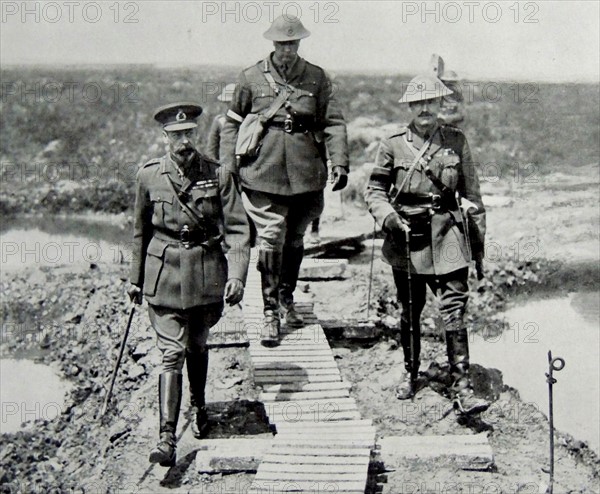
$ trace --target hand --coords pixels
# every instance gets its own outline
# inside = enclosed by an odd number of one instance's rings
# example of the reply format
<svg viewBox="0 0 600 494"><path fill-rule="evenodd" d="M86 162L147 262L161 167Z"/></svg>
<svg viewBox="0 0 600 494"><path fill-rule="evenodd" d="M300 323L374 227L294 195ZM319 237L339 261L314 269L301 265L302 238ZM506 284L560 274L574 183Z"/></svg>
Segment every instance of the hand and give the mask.
<svg viewBox="0 0 600 494"><path fill-rule="evenodd" d="M346 187L348 180L348 176L346 170L341 166L333 166L332 171L333 185L332 190L335 191L341 190Z"/></svg>
<svg viewBox="0 0 600 494"><path fill-rule="evenodd" d="M133 302L138 305L142 305L142 292L141 288L137 286L138 285L131 284L127 292L131 302Z"/></svg>
<svg viewBox="0 0 600 494"><path fill-rule="evenodd" d="M234 278L227 280L225 288L225 301L230 305L235 305L239 303L242 299L244 291L244 285L241 280Z"/></svg>
<svg viewBox="0 0 600 494"><path fill-rule="evenodd" d="M390 233L394 237L402 235L402 239L404 239L404 235L410 232L410 228L407 221L398 214L399 213L394 212L389 214L385 219L383 225L383 229L386 233Z"/></svg>

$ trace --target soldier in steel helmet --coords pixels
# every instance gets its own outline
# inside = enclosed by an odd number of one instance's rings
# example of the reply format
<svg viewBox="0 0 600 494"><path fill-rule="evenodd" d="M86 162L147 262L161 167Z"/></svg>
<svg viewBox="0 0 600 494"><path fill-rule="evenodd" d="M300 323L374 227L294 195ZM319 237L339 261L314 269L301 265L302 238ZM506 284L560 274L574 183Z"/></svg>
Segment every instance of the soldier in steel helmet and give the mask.
<svg viewBox="0 0 600 494"><path fill-rule="evenodd" d="M264 59L247 68L240 74L223 129L220 157L223 164L237 171L243 191L242 196L247 212L256 228L259 253L258 266L261 276L264 316L261 334L261 342L268 347L279 344L280 318L290 327L302 327L303 319L294 306L294 293L303 256L303 236L308 226L323 211L323 193L327 180L329 168L333 178L333 190L341 190L347 184L348 156L346 124L334 96L331 80L323 69L306 61L298 55L300 41L310 35L299 19L283 15L277 18L263 35L274 43L274 51ZM236 160L235 146L243 119L258 113L265 115L277 102L282 93L287 95L286 100L266 124L258 152L254 156Z"/></svg>
<svg viewBox="0 0 600 494"><path fill-rule="evenodd" d="M129 297L140 305L143 293L149 305L149 317L157 336L157 345L162 353L162 368L159 378L160 440L150 454L150 462L168 466L174 465L176 458L176 432L182 395L182 370L185 361L190 386L191 402L195 414L191 427L196 438L203 438L207 431L208 421L205 405L205 388L208 364L208 351L206 345L209 329L216 324L222 315L223 299L230 305L237 304L242 299L249 261L249 226L242 202L231 174L222 172L218 163L202 155L196 150L197 128L196 120L203 110L199 105L187 101L160 107L153 116L162 126L167 155L149 161L139 169L136 179L136 198L134 212L133 261L131 267Z"/></svg>
<svg viewBox="0 0 600 494"><path fill-rule="evenodd" d="M401 307L400 342L403 349L406 373L397 389L398 399L410 399L417 391L417 380L420 361L420 317L425 303L427 286L440 294L440 310L444 323L448 357L453 379L452 391L456 407L464 414L481 412L490 405L474 395L469 374L469 348L464 316L468 295L468 269L474 254L482 250L485 230L485 211L481 198L478 178L465 135L458 128L439 124L437 118L442 98L450 94L450 90L436 77L423 74L411 80L400 102L409 104L412 120L402 131L381 142L365 194L369 209L386 234L382 250L385 260L391 265ZM469 217L465 214L469 206L471 210Z"/></svg>
<svg viewBox="0 0 600 494"><path fill-rule="evenodd" d="M215 116L212 123L207 136L206 152L208 157L217 161L219 161L220 156L219 153L221 132L226 119L225 113L223 112ZM219 101L228 105L232 98L235 87L235 83L230 83L225 86L220 94L217 98Z"/></svg>

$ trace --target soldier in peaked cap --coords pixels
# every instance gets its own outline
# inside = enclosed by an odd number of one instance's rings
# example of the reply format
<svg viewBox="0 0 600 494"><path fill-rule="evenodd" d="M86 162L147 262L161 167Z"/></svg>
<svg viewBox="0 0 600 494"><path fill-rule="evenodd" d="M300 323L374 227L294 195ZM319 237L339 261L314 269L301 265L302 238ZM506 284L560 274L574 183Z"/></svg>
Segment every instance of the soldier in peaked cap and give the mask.
<svg viewBox="0 0 600 494"><path fill-rule="evenodd" d="M206 150L208 156L218 162L220 157L219 153L221 133L226 118L225 113L219 113L214 119L208 132ZM232 98L235 87L235 83L230 83L225 86L220 94L217 98L217 100L228 105Z"/></svg>
<svg viewBox="0 0 600 494"><path fill-rule="evenodd" d="M222 133L220 158L223 165L233 169L240 177L244 205L256 229L259 252L258 267L261 274L264 315L261 337L262 343L267 346L278 345L281 317L289 327L301 327L304 321L295 308L293 296L304 251L303 236L308 226L323 211L323 190L326 186L329 167L333 178L333 190L341 190L347 184L348 156L346 124L334 96L331 81L323 69L308 62L297 55L300 40L310 35L299 19L283 16L276 18L264 35L266 39L273 41L274 50L269 56L244 70L240 74ZM272 118L266 122L261 144L254 156L237 159L236 144L240 126L246 117L264 113L274 112Z"/></svg>
<svg viewBox="0 0 600 494"><path fill-rule="evenodd" d="M200 154L196 149L197 126L196 120L203 110L198 104L184 102L162 106L153 117L162 125L164 141L167 145L167 155L151 160L141 167L136 178L136 198L134 212L133 259L131 268L129 297L140 305L143 293L149 305L149 317L157 336L157 345L162 353L162 367L159 380L160 424L160 441L150 454L150 462L172 467L176 458L176 431L182 395L182 370L185 361L190 385L191 402L195 415L192 424L193 433L198 439L206 435L208 422L204 395L208 363L208 352L206 345L209 329L219 321L223 308L223 299L231 305L239 303L242 298L249 260L249 226L240 196L230 173L222 173L218 163Z"/></svg>
<svg viewBox="0 0 600 494"><path fill-rule="evenodd" d="M478 178L465 135L457 127L439 125L437 119L441 98L450 94L450 90L437 78L429 75L420 75L410 81L400 102L408 104L413 117L411 123L399 133L381 142L365 194L369 209L386 234L382 251L385 261L391 264L399 300L402 307L399 336L404 355L406 373L396 392L399 399L411 398L417 392L417 380L420 361L420 316L425 303L427 286L440 294L449 363L454 380L451 390L458 410L465 414L481 412L488 407L488 403L475 397L469 377L469 354L467 332L463 319L468 296L468 269L474 252L482 251L485 229L485 211L481 198ZM474 209L467 224L466 205L471 205Z"/></svg>

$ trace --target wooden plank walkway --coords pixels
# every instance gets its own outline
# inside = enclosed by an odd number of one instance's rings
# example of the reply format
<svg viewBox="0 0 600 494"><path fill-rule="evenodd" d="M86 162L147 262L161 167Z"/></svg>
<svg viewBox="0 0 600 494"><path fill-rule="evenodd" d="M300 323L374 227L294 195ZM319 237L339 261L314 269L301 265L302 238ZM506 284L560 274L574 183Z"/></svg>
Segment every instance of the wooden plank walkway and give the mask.
<svg viewBox="0 0 600 494"><path fill-rule="evenodd" d="M362 420L355 402L349 395L350 385L342 380L326 337L313 312L313 303L296 304L305 319L305 327L297 329L282 327L283 335L279 347L265 348L260 343L260 327L262 319L262 301L259 273L252 267L249 274L244 301L244 313L251 357L255 370L255 381L263 389L260 397L270 421L277 433L260 464L248 494L300 492L311 493L336 492L351 494L364 494L372 448L375 442L375 429L370 420Z"/></svg>

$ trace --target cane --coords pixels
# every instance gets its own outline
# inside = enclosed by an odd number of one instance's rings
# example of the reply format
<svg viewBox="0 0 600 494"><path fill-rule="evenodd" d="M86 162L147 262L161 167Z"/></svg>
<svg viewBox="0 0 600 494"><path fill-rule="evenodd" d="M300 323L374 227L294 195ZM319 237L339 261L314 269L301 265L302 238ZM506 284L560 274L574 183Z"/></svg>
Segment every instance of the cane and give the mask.
<svg viewBox="0 0 600 494"><path fill-rule="evenodd" d="M117 360L114 367L108 391L106 395L101 409L100 416L101 417L105 415L112 392L116 377L121 361L123 353L125 348L126 342L132 321L134 315L135 309L135 303L132 303L126 328L122 338L118 356Z"/></svg>
<svg viewBox="0 0 600 494"><path fill-rule="evenodd" d="M373 235L372 239L371 252L370 266L369 281L368 288L367 311L367 323L369 320L370 306L371 294L373 274L374 258L375 246L376 226L376 222L374 219Z"/></svg>
<svg viewBox="0 0 600 494"><path fill-rule="evenodd" d="M547 379L549 395L549 418L550 440L550 455L549 476L550 474L549 484L545 494L553 494L554 469L554 435L553 412L553 385L557 382L555 378L553 378L553 371L561 371L565 365L564 359L557 357L553 358L551 351L548 351L548 359L549 369L548 373L545 373Z"/></svg>
<svg viewBox="0 0 600 494"><path fill-rule="evenodd" d="M418 374L418 370L416 370L416 363L417 361L415 349L415 340L412 316L413 303L412 296L412 284L411 265L410 234L411 230L408 225L404 224L404 228L406 249L407 275L408 299L408 322L410 334L410 347L412 364L411 367L411 375L410 377L413 390L416 389L416 383Z"/></svg>

